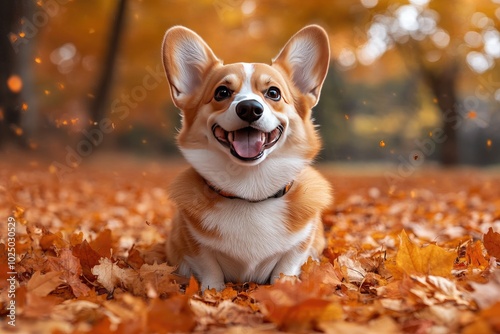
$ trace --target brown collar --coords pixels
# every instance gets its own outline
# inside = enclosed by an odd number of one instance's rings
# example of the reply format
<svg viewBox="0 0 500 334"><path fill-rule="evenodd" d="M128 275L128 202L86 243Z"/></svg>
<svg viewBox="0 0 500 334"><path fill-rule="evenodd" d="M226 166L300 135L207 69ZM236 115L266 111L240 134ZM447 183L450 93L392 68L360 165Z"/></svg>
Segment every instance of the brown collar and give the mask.
<svg viewBox="0 0 500 334"><path fill-rule="evenodd" d="M251 203L255 203L264 201L268 199L274 198L278 198L282 197L287 193L288 193L292 186L294 182L293 180L287 183L284 187L274 194L266 198L258 200L252 200L244 198L239 197L231 193L225 191L217 187L208 181L209 180L204 179L205 182L210 189L215 192L221 196L231 199L241 199Z"/></svg>

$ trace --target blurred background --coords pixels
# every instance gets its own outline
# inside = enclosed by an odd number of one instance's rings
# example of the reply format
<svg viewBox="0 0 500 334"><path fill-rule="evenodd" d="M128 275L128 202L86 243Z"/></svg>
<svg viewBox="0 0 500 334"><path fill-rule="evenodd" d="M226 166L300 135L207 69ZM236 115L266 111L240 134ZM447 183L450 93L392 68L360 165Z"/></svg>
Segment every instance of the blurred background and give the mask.
<svg viewBox="0 0 500 334"><path fill-rule="evenodd" d="M269 62L292 35L305 25L314 23L323 26L330 35L332 57L330 71L323 88L320 103L314 108L314 117L325 142L319 161L355 162L364 161L388 162L410 170L426 162L447 165L487 165L500 163L500 0L411 0L401 1L369 0L319 1L285 0L262 1L252 0L4 0L0 15L0 160L22 151L49 157L57 171L69 171L93 157L96 152L128 152L142 156L179 157L174 138L180 123L179 111L172 105L161 61L160 49L164 31L174 25L184 25L198 32L224 62Z"/></svg>

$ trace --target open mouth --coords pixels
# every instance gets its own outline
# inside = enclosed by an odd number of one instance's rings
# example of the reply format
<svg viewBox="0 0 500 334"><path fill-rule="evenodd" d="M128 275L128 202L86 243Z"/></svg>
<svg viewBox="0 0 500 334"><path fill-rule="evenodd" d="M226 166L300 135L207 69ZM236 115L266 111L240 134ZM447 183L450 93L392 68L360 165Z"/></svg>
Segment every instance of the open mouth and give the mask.
<svg viewBox="0 0 500 334"><path fill-rule="evenodd" d="M246 161L256 160L262 157L265 150L270 148L276 144L282 135L283 130L283 126L280 125L270 132L265 132L251 127L247 127L237 130L228 132L217 124L213 124L212 130L215 138L223 145L229 148L232 155L241 160Z"/></svg>

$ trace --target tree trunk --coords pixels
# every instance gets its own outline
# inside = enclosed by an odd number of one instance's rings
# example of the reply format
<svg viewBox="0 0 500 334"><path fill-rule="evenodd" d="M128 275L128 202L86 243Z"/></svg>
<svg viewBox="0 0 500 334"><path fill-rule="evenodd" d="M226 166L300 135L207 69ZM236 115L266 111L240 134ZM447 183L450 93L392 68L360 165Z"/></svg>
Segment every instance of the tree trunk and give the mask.
<svg viewBox="0 0 500 334"><path fill-rule="evenodd" d="M456 85L458 74L458 65L453 61L439 72L432 71L428 69L423 69L424 74L430 88L437 101L438 106L442 113L443 117L442 128L446 139L443 143L441 149L441 163L446 166L450 166L457 165L460 161L459 156L458 139L457 132L460 120L458 110L458 103L456 93Z"/></svg>
<svg viewBox="0 0 500 334"><path fill-rule="evenodd" d="M21 105L19 100L20 90L11 83L10 88L7 81L14 75L20 76L15 72L16 54L10 40L11 33L17 34L17 26L20 21L22 2L13 0L7 0L2 5L0 12L0 144L7 141L14 141L22 144L21 135Z"/></svg>
<svg viewBox="0 0 500 334"><path fill-rule="evenodd" d="M120 41L125 20L125 12L127 0L119 0L113 24L107 45L108 45L99 80L96 86L94 98L90 104L90 115L92 123L99 122L105 116L107 107L108 97L110 92L119 46Z"/></svg>

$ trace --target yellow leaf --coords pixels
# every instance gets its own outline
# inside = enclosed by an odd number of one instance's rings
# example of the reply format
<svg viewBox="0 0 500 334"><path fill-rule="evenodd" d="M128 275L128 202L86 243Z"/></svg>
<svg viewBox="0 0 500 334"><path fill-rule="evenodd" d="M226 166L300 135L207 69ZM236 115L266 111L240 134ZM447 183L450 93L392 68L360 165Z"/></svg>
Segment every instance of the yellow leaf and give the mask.
<svg viewBox="0 0 500 334"><path fill-rule="evenodd" d="M412 243L404 229L400 235L400 245L396 257L396 266L408 275L419 274L441 276L450 276L456 254L448 251L436 245L430 245L425 247L421 247Z"/></svg>

